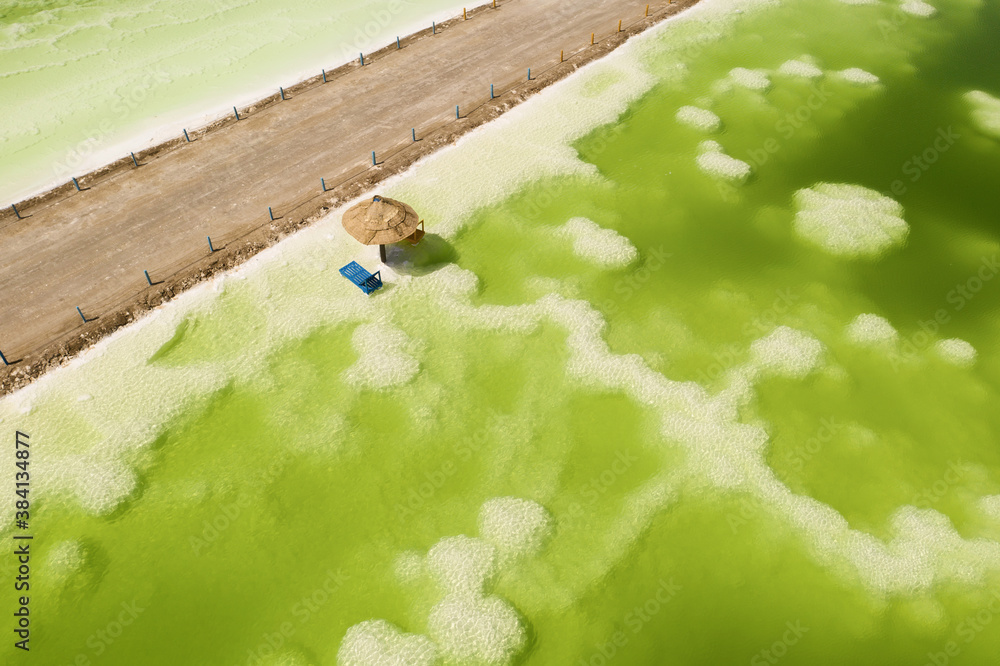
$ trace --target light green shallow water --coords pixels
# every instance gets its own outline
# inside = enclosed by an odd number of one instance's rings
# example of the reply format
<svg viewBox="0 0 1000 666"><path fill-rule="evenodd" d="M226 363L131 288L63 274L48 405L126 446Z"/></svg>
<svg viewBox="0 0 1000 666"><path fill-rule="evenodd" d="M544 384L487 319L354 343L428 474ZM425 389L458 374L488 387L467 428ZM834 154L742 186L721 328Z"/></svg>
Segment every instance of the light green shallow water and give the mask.
<svg viewBox="0 0 1000 666"><path fill-rule="evenodd" d="M0 0L0 200L14 202L149 146L231 112L231 106L247 104L278 92L278 85L286 87L392 42L395 38L429 26L432 19L450 18L461 10L461 3L444 0L364 0L353 2L234 0L195 2L188 0L125 1Z"/></svg>
<svg viewBox="0 0 1000 666"><path fill-rule="evenodd" d="M235 275L193 291L67 368L0 403L0 423L32 434L35 493L34 640L46 663L145 664L410 664L439 663L608 664L992 664L1000 650L1000 335L996 200L1000 147L983 94L1000 97L997 50L1000 4L939 0L929 19L903 12L895 4L853 5L830 1L734 6L719 0L626 46L386 187L421 210L431 234L419 247L393 250L384 289L368 299L335 272L352 257L374 269L374 251L358 249L340 230L338 214L267 252ZM822 183L860 186L899 202L909 232L848 234L831 208L819 220L834 227L826 247L809 234L804 190ZM706 138L753 168L746 182L730 185L696 166ZM723 127L709 135L675 119L686 104L714 111ZM762 93L730 83L737 67L762 70L771 83ZM849 222L881 220L851 189L853 201L838 204ZM814 81L777 72L793 58L823 70ZM876 75L880 83L860 86L837 73L854 67ZM871 330L883 341L864 343L852 322L865 313Z"/></svg>

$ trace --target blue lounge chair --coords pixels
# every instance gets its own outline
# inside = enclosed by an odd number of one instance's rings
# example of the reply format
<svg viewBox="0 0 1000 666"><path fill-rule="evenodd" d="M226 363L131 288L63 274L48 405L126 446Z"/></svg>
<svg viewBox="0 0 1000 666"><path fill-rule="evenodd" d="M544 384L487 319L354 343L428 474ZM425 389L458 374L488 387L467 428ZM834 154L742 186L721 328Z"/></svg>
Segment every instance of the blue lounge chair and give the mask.
<svg viewBox="0 0 1000 666"><path fill-rule="evenodd" d="M353 261L340 269L340 273L356 285L367 294L369 294L382 287L382 281L380 275L380 271L371 274L356 262Z"/></svg>

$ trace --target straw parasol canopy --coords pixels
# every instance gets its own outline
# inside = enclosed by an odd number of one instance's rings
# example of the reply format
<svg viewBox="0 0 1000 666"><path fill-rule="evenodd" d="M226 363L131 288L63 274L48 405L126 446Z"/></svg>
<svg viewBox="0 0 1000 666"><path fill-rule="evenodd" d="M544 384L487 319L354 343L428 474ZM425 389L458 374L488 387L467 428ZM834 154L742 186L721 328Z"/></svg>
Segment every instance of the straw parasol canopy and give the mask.
<svg viewBox="0 0 1000 666"><path fill-rule="evenodd" d="M366 199L347 210L342 217L342 224L346 231L363 244L370 245L383 245L399 242L412 235L417 228L420 221L418 216L412 207L402 202L381 196L376 196L371 199Z"/></svg>

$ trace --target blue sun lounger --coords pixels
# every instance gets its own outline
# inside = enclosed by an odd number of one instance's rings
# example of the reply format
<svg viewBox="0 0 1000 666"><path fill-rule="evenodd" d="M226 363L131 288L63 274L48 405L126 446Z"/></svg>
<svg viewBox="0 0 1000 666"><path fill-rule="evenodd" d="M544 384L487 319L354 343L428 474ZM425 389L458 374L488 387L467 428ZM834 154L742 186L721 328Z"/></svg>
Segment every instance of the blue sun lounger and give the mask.
<svg viewBox="0 0 1000 666"><path fill-rule="evenodd" d="M382 287L382 281L380 275L380 271L371 274L356 262L353 261L340 269L340 273L356 285L367 294L369 294Z"/></svg>

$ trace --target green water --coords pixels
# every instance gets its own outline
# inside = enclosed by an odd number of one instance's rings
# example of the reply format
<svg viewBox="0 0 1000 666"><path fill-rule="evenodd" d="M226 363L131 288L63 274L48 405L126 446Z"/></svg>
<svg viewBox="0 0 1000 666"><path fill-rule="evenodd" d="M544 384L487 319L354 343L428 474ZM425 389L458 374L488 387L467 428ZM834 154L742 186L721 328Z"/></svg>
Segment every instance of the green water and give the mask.
<svg viewBox="0 0 1000 666"><path fill-rule="evenodd" d="M1000 98L996 42L1000 4L938 0L929 19L902 12L896 4L851 5L829 0L743 7L707 0L706 8L645 36L386 187L421 210L430 234L418 248L394 248L383 290L367 298L335 273L348 259L376 264L339 229L339 213L271 250L238 273L194 291L69 367L0 403L0 423L31 433L35 464L33 645L49 664L425 664L992 664L1000 650L1000 349L999 240L995 214L1000 142L975 116L966 94L975 89ZM875 256L848 256L796 230L796 192L824 183L861 186L901 203L908 233ZM753 168L747 181L732 185L698 168L699 145L708 138ZM850 332L862 313L883 317L898 334L867 345ZM708 135L674 119L685 104L712 110L722 130ZM722 83L736 67L766 70L772 84L764 93ZM777 74L782 64L807 55L823 74L814 81ZM493 575L476 574L474 551L497 543ZM878 85L856 85L837 73L854 67L879 76ZM534 528L519 557L503 553L525 523ZM581 217L616 233L589 244ZM847 205L853 220L873 217L856 201ZM926 171L911 161L931 149Z"/></svg>

